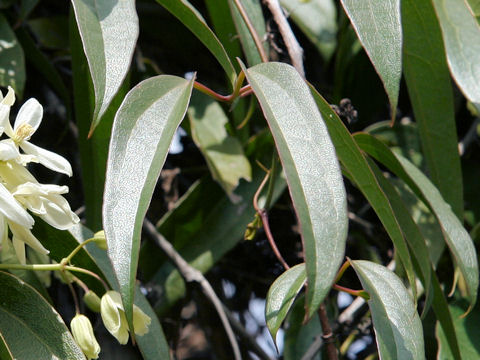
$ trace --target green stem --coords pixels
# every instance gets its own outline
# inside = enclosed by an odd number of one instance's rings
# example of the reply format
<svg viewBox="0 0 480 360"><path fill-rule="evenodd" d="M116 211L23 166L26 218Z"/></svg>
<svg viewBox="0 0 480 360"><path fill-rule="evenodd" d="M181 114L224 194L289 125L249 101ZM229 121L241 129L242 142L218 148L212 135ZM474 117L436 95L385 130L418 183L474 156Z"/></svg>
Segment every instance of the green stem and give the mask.
<svg viewBox="0 0 480 360"><path fill-rule="evenodd" d="M0 264L0 270L19 270L42 271L70 271L83 273L93 277L100 281L106 290L107 291L109 290L109 286L107 284L100 276L95 273L91 271L86 269L68 265L60 263L61 264L32 264L28 265L16 264Z"/></svg>
<svg viewBox="0 0 480 360"><path fill-rule="evenodd" d="M266 200L264 206L265 209L269 209L270 207L273 196L276 177L277 163L277 156L275 150L272 156L272 163L271 168L269 172L269 182L267 190Z"/></svg>
<svg viewBox="0 0 480 360"><path fill-rule="evenodd" d="M339 282L342 277L344 273L348 268L350 266L350 262L348 260L344 262L344 263L340 269L336 277L334 282L336 283Z"/></svg>
<svg viewBox="0 0 480 360"><path fill-rule="evenodd" d="M72 258L87 244L91 242L94 242L98 239L94 238L90 238L79 244L66 258L62 259L62 263L63 262L66 264L70 263Z"/></svg>

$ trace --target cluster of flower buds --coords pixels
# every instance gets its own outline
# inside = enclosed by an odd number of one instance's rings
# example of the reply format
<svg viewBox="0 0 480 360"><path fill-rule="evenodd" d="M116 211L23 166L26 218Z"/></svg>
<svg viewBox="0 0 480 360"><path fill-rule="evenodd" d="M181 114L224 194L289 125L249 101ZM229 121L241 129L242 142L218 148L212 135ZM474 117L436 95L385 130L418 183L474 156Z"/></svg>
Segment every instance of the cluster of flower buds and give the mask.
<svg viewBox="0 0 480 360"><path fill-rule="evenodd" d="M9 137L0 141L0 243L2 247L2 258L12 247L20 263L25 263L25 243L41 254L48 254L48 251L32 233L31 230L34 224L34 220L27 210L39 217L55 228L63 230L69 228L79 220L76 214L72 212L68 203L62 195L68 192L68 187L49 184L40 184L25 166L31 162L37 162L54 171L72 176L72 169L68 161L61 156L32 144L29 140L40 124L43 116L43 107L37 100L32 98L25 102L18 112L13 128L10 123L9 116L11 107L15 101L13 89L9 87L8 92L4 98L0 90L0 136L5 135ZM12 233L10 238L8 229Z"/></svg>
<svg viewBox="0 0 480 360"><path fill-rule="evenodd" d="M127 343L129 338L129 329L120 295L118 292L110 290L105 293L100 300L93 292L89 291L84 298L88 299L87 305L94 311L100 310L101 316L104 324L107 329L118 341L122 345ZM90 359L97 359L100 352L100 347L94 336L92 326L89 319L85 315L77 314L73 319L70 324L73 336L85 355ZM142 311L135 303L133 306L133 323L135 335L142 336L148 333L151 318Z"/></svg>

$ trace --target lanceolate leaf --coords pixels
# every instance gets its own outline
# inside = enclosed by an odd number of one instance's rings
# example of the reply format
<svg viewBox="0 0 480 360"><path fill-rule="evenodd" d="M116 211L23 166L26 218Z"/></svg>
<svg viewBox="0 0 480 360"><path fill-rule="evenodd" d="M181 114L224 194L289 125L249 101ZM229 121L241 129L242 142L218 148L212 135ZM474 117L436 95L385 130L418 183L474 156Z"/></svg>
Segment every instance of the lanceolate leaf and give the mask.
<svg viewBox="0 0 480 360"><path fill-rule="evenodd" d="M37 292L31 287L12 275L0 271L0 287L2 291L2 299L0 303L0 332L14 359L36 360L59 359L85 360L85 358L57 311Z"/></svg>
<svg viewBox="0 0 480 360"><path fill-rule="evenodd" d="M356 134L355 139L362 149L387 167L398 176L403 179L420 198L425 201L437 218L443 231L444 237L456 264L459 268L466 282L468 294L468 298L472 307L473 307L476 301L479 278L479 273L476 252L470 236L453 212L451 208L442 197L438 190L424 174L408 160L397 154L393 154L388 147L370 135L364 134Z"/></svg>
<svg viewBox="0 0 480 360"><path fill-rule="evenodd" d="M223 46L212 30L209 27L199 12L186 0L156 0L160 4L176 17L202 42L216 58L226 73L228 78L233 86L236 77L236 73L228 55Z"/></svg>
<svg viewBox="0 0 480 360"><path fill-rule="evenodd" d="M393 210L389 200L378 183L365 157L349 132L338 116L329 105L313 87L311 87L312 94L322 114L333 142L340 161L350 175L351 179L362 192L375 211L390 237L401 260L406 271L411 287L415 290L415 276L412 263L403 232Z"/></svg>
<svg viewBox="0 0 480 360"><path fill-rule="evenodd" d="M274 341L276 342L276 335L281 325L288 313L297 295L304 285L306 280L305 265L302 263L291 268L278 277L269 289L266 300L265 315L267 326Z"/></svg>
<svg viewBox="0 0 480 360"><path fill-rule="evenodd" d="M243 50L246 56L248 65L251 66L256 65L262 62L260 55L252 36L239 11L233 0L228 0L232 15ZM264 17L262 11L261 2L258 0L240 0L248 16L260 39L264 39L266 35L266 29ZM268 54L268 41L261 42L265 50Z"/></svg>
<svg viewBox="0 0 480 360"><path fill-rule="evenodd" d="M25 80L25 63L23 50L18 41L7 20L2 13L0 15L0 37L1 41L0 48L0 86L4 87L11 86L20 98L23 96L23 92Z"/></svg>
<svg viewBox="0 0 480 360"><path fill-rule="evenodd" d="M460 1L454 0L433 0L433 1L442 31L446 50L448 63L451 72L457 84L467 98L480 109L480 64L478 60L480 57L480 26L464 0Z"/></svg>
<svg viewBox="0 0 480 360"><path fill-rule="evenodd" d="M137 268L142 223L161 169L164 163L172 138L186 111L192 90L193 82L174 76L162 75L145 80L132 89L126 96L115 117L109 151L104 197L103 218L104 229L108 244L108 252L119 283L127 319L132 329L132 307L134 296L135 277Z"/></svg>
<svg viewBox="0 0 480 360"><path fill-rule="evenodd" d="M373 320L379 354L380 359L420 359L425 359L422 324L410 295L400 279L391 271L385 267L368 261L350 261L361 282L363 287L370 295L369 305Z"/></svg>
<svg viewBox="0 0 480 360"><path fill-rule="evenodd" d="M296 70L291 66L280 63L264 63L244 71L260 104L271 129L284 170L292 199L301 229L305 258L308 285L306 301L308 319L313 315L330 289L338 269L343 259L348 224L345 191L338 161L324 122L313 100L308 87Z"/></svg>
<svg viewBox="0 0 480 360"><path fill-rule="evenodd" d="M94 86L95 94L95 108L90 131L91 135L122 83L129 69L139 31L138 18L136 12L134 0L104 0L100 1L92 0L72 0L75 15Z"/></svg>
<svg viewBox="0 0 480 360"><path fill-rule="evenodd" d="M343 6L364 48L372 62L383 83L389 99L391 107L392 119L395 119L402 67L402 33L400 17L400 0L341 0Z"/></svg>
<svg viewBox="0 0 480 360"><path fill-rule="evenodd" d="M402 17L404 41L404 66L406 82L412 104L425 158L431 179L438 188L459 219L463 219L463 185L456 133L453 94L450 76L446 60L441 31L434 10L431 0L403 0L402 5Z"/></svg>

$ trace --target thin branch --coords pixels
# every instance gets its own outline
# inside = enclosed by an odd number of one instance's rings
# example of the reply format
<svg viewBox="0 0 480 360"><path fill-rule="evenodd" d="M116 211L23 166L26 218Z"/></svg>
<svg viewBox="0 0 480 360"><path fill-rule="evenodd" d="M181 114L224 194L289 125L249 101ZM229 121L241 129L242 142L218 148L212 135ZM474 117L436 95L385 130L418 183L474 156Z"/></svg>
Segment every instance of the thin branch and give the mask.
<svg viewBox="0 0 480 360"><path fill-rule="evenodd" d="M286 18L280 5L278 0L264 0L273 16L274 19L277 24L285 44L293 65L297 70L301 76L305 78L305 73L303 63L303 50L296 38Z"/></svg>
<svg viewBox="0 0 480 360"><path fill-rule="evenodd" d="M200 271L190 266L174 248L171 243L166 240L160 233L158 233L155 227L149 220L145 219L143 225L145 231L166 254L175 265L181 274L187 282L197 282L201 287L204 294L213 304L222 322L232 347L234 354L234 358L237 360L241 360L241 353L236 338L226 314L224 310L223 305L210 284Z"/></svg>
<svg viewBox="0 0 480 360"><path fill-rule="evenodd" d="M251 35L259 54L262 61L263 62L268 62L268 57L256 30L253 25L249 18L247 13L240 0L234 0L235 6L236 6L248 29Z"/></svg>
<svg viewBox="0 0 480 360"><path fill-rule="evenodd" d="M328 318L325 306L323 303L319 306L318 312L323 333L322 339L326 345L326 351L328 360L338 360L338 355L337 350L335 344L335 338L331 327Z"/></svg>

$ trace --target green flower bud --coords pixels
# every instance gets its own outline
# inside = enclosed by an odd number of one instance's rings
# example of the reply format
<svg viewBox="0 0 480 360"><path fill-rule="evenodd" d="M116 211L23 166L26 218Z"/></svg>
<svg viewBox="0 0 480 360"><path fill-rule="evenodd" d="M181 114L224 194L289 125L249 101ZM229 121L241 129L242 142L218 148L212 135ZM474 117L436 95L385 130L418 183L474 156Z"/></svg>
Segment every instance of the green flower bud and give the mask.
<svg viewBox="0 0 480 360"><path fill-rule="evenodd" d="M97 313L101 311L101 301L97 294L90 290L84 295L83 299L88 308L93 311Z"/></svg>
<svg viewBox="0 0 480 360"><path fill-rule="evenodd" d="M81 349L88 359L98 359L99 354L101 349L94 335L92 326L89 319L85 315L77 314L72 320L70 325L73 336L75 340Z"/></svg>

